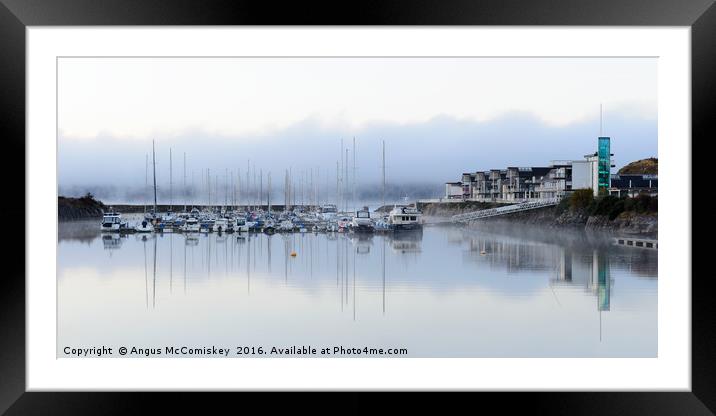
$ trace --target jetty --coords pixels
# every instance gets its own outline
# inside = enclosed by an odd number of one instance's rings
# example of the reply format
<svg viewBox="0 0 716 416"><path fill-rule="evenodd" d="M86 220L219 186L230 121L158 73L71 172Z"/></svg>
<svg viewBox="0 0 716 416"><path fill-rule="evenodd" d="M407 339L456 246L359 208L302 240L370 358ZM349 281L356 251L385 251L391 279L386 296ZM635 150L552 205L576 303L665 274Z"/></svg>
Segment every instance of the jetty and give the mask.
<svg viewBox="0 0 716 416"><path fill-rule="evenodd" d="M654 239L639 238L627 237L618 237L614 238L614 245L640 248L649 249L658 249L658 241Z"/></svg>
<svg viewBox="0 0 716 416"><path fill-rule="evenodd" d="M513 213L537 209L551 206L555 206L559 204L561 198L550 198L548 199L542 199L535 201L525 202L494 208L478 210L470 212L454 215L451 218L451 222L456 223L466 223L477 220L487 218L505 215Z"/></svg>

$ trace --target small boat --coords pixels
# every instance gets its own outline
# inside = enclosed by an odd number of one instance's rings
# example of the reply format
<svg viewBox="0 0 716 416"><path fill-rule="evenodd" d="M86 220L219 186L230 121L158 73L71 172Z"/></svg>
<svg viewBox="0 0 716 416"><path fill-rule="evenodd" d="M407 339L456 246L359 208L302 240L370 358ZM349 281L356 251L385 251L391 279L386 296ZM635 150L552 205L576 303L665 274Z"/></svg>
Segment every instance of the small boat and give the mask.
<svg viewBox="0 0 716 416"><path fill-rule="evenodd" d="M131 230L127 221L122 220L120 213L112 212L108 213L104 213L100 228L104 232L118 232Z"/></svg>
<svg viewBox="0 0 716 416"><path fill-rule="evenodd" d="M234 230L235 232L244 233L248 233L249 231L249 226L248 226L245 218L243 217L238 217L234 219Z"/></svg>
<svg viewBox="0 0 716 416"><path fill-rule="evenodd" d="M334 219L337 214L337 209L336 205L332 204L327 204L320 207L320 214L323 220L329 220Z"/></svg>
<svg viewBox="0 0 716 416"><path fill-rule="evenodd" d="M422 229L422 213L414 207L406 206L396 206L389 212L388 220L391 230L395 231L404 230L409 230Z"/></svg>
<svg viewBox="0 0 716 416"><path fill-rule="evenodd" d="M187 218L182 229L186 232L199 232L200 230L200 224L198 219L194 217L191 217Z"/></svg>
<svg viewBox="0 0 716 416"><path fill-rule="evenodd" d="M154 231L154 228L150 221L146 219L144 219L133 228L137 232L143 233L150 232Z"/></svg>
<svg viewBox="0 0 716 416"><path fill-rule="evenodd" d="M384 219L380 219L375 222L374 227L375 232L387 232L391 230L391 227L387 219L383 218Z"/></svg>
<svg viewBox="0 0 716 416"><path fill-rule="evenodd" d="M226 232L228 227L228 220L225 218L217 218L214 222L214 223L212 227L212 231L221 233L222 232Z"/></svg>
<svg viewBox="0 0 716 416"><path fill-rule="evenodd" d="M350 226L352 219L346 216L343 216L338 219L337 224L338 228L337 232L343 232L347 231L349 226Z"/></svg>
<svg viewBox="0 0 716 416"><path fill-rule="evenodd" d="M233 233L235 230L235 221L230 217L226 216L224 219L226 220L226 227L224 231L224 232L229 233Z"/></svg>
<svg viewBox="0 0 716 416"><path fill-rule="evenodd" d="M369 213L368 207L365 207L361 210L357 211L351 222L351 231L356 232L374 232L374 227Z"/></svg>
<svg viewBox="0 0 716 416"><path fill-rule="evenodd" d="M279 225L278 229L280 230L278 231L293 231L294 229L294 225L292 221L290 220L283 220Z"/></svg>
<svg viewBox="0 0 716 416"><path fill-rule="evenodd" d="M200 222L200 230L198 230L202 233L209 233L212 229L214 222L211 220L206 219Z"/></svg>

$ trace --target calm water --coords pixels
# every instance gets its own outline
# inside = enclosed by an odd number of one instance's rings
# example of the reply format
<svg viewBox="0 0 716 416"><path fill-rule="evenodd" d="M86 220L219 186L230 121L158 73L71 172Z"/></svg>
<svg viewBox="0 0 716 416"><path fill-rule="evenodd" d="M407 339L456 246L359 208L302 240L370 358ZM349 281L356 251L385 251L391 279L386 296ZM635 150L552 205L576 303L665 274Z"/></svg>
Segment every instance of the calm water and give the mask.
<svg viewBox="0 0 716 416"><path fill-rule="evenodd" d="M58 357L66 357L65 348L113 347L111 356L118 356L118 347L153 349L168 357L165 347L188 347L174 356L191 357L208 353L203 347L229 348L229 357L248 357L238 353L237 347L249 347L242 352L265 352L261 357L287 356L277 349L277 355L267 354L274 348L309 346L334 352L333 348L408 349L404 357L654 357L657 353L657 251L613 246L608 240L586 234L517 228L499 230L426 227L423 233L355 238L351 235L301 234L251 235L245 238L212 234L188 238L183 235L99 235L97 221L60 223L58 251ZM362 357L372 355L364 352L323 356ZM144 357L144 350L130 356Z"/></svg>

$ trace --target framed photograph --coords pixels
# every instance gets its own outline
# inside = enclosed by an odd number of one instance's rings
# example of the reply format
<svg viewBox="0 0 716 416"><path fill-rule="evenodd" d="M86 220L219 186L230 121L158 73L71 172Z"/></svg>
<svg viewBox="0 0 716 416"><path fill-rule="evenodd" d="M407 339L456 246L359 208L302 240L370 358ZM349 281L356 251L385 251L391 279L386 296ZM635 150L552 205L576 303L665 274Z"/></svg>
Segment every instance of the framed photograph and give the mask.
<svg viewBox="0 0 716 416"><path fill-rule="evenodd" d="M11 180L4 218L25 220L25 244L10 244L8 258L14 269L4 281L0 409L11 414L43 413L48 408L74 414L132 410L139 399L129 391L405 391L540 392L529 405L551 413L711 414L716 405L713 395L713 310L704 281L692 280L692 138L708 136L712 111L716 9L711 2L665 3L658 10L645 1L553 3L387 2L346 16L330 7L274 9L245 2L26 2L3 0L0 15L4 60L0 77L9 156L11 172L23 172L24 181ZM504 395L485 397L504 406ZM121 404L109 392L124 392Z"/></svg>

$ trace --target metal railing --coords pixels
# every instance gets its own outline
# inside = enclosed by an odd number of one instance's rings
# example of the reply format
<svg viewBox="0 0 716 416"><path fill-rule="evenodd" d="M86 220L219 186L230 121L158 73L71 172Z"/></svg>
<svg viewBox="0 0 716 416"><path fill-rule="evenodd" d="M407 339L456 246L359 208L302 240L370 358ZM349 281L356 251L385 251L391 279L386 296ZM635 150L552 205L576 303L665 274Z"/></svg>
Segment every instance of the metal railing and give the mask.
<svg viewBox="0 0 716 416"><path fill-rule="evenodd" d="M452 222L465 222L512 213L517 212L524 211L556 205L560 202L560 198L551 198L547 199L541 199L539 200L515 204L502 207L479 210L452 216Z"/></svg>

